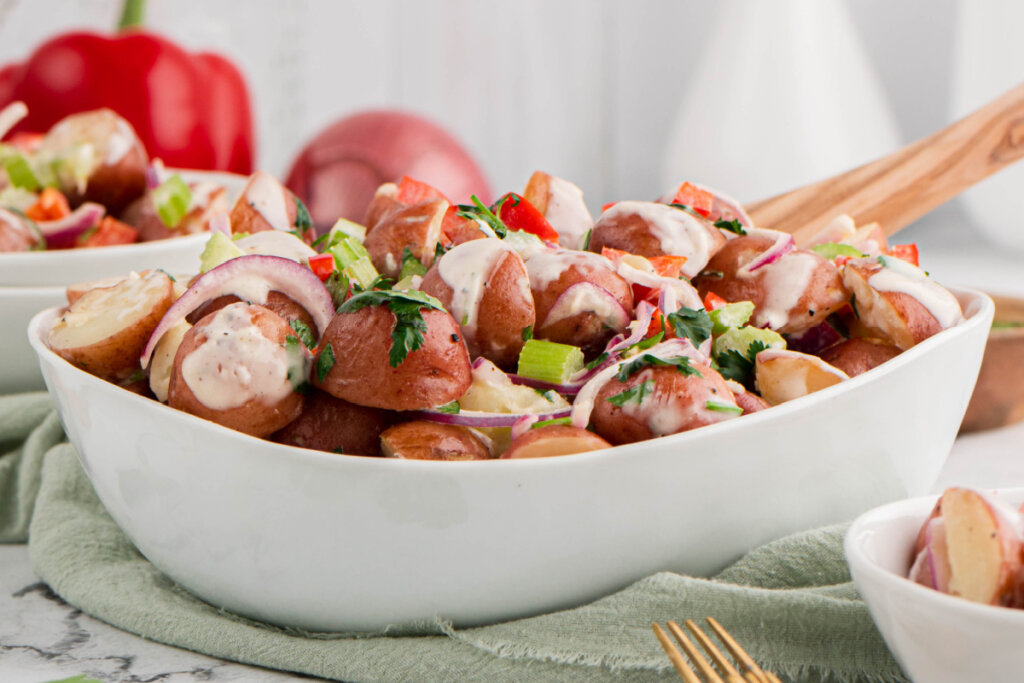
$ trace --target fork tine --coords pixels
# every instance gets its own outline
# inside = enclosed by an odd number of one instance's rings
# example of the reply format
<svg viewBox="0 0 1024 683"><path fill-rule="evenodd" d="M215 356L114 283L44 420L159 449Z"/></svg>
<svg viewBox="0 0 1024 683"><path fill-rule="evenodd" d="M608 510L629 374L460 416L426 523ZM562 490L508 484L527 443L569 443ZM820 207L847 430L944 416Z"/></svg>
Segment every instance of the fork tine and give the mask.
<svg viewBox="0 0 1024 683"><path fill-rule="evenodd" d="M658 623L652 623L652 628L656 636L682 679L686 683L702 683L696 675L688 665L684 657L674 645L668 636Z"/></svg>
<svg viewBox="0 0 1024 683"><path fill-rule="evenodd" d="M743 665L747 671L753 673L757 679L757 683L772 683L772 678L777 678L763 671L746 652L719 623L713 617L707 617L706 621L735 659Z"/></svg>
<svg viewBox="0 0 1024 683"><path fill-rule="evenodd" d="M684 624L712 660L718 667L722 674L725 678L727 683L743 683L743 678L739 672L714 644L692 619L687 619Z"/></svg>
<svg viewBox="0 0 1024 683"><path fill-rule="evenodd" d="M692 663L707 683L726 683L721 678L686 635L676 622L668 620L667 625L670 631L688 656Z"/></svg>

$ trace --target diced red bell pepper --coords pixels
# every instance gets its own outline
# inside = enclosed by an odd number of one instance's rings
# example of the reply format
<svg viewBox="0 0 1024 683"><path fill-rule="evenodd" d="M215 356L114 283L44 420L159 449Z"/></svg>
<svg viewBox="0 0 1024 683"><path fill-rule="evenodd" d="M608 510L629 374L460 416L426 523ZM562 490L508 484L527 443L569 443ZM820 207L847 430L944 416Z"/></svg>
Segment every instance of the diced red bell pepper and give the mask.
<svg viewBox="0 0 1024 683"><path fill-rule="evenodd" d="M644 338L649 338L654 336L660 332L664 331L667 339L670 335L670 327L667 325L665 315L659 310L655 310Z"/></svg>
<svg viewBox="0 0 1024 683"><path fill-rule="evenodd" d="M403 175L398 184L396 199L403 204L410 206L422 202L434 199L447 199L444 194L432 186L424 182L416 180L408 176Z"/></svg>
<svg viewBox="0 0 1024 683"><path fill-rule="evenodd" d="M97 228L90 233L86 233L79 246L85 248L127 244L133 243L137 241L139 234L137 229L110 216L106 216L100 222Z"/></svg>
<svg viewBox="0 0 1024 683"><path fill-rule="evenodd" d="M709 311L718 309L728 304L727 300L713 292L709 291L705 296L703 301L704 303L705 310Z"/></svg>
<svg viewBox="0 0 1024 683"><path fill-rule="evenodd" d="M611 208L618 203L617 201L613 201L605 204L602 207L602 213L606 211Z"/></svg>
<svg viewBox="0 0 1024 683"><path fill-rule="evenodd" d="M336 267L335 259L332 254L326 253L309 257L308 262L310 268L315 275L322 281L326 281L330 276Z"/></svg>
<svg viewBox="0 0 1024 683"><path fill-rule="evenodd" d="M682 204L688 206L701 215L706 217L710 215L714 201L714 196L710 193L700 189L688 182L684 182L677 191L672 203Z"/></svg>
<svg viewBox="0 0 1024 683"><path fill-rule="evenodd" d="M834 264L838 267L845 265L852 257L845 255L837 255L834 260Z"/></svg>
<svg viewBox="0 0 1024 683"><path fill-rule="evenodd" d="M25 215L34 222L58 220L70 214L69 204L65 196L58 189L51 187L46 187L41 193L36 203L25 210Z"/></svg>
<svg viewBox="0 0 1024 683"><path fill-rule="evenodd" d="M917 246L914 242L910 244L892 245L888 251L888 255L895 257L910 263L915 266L919 266L919 255Z"/></svg>
<svg viewBox="0 0 1024 683"><path fill-rule="evenodd" d="M674 255L659 255L661 256L648 257L648 259L658 274L662 276L677 279L680 277L682 267L687 260L687 257Z"/></svg>
<svg viewBox="0 0 1024 683"><path fill-rule="evenodd" d="M606 258L614 264L618 263L624 256L631 255L630 253L625 251L603 246L602 248L601 255Z"/></svg>
<svg viewBox="0 0 1024 683"><path fill-rule="evenodd" d="M535 235L541 239L547 241L557 243L560 235L550 224L541 212L522 196L514 193L509 193L499 200L500 208L499 218L510 230L521 230Z"/></svg>

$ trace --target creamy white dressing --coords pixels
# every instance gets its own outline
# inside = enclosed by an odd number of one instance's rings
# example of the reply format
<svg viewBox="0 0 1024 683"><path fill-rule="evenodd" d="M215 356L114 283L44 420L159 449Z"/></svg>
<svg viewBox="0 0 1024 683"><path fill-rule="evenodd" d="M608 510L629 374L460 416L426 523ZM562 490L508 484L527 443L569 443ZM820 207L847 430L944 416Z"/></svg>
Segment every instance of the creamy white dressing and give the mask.
<svg viewBox="0 0 1024 683"><path fill-rule="evenodd" d="M559 234L559 244L565 248L582 250L587 232L592 229L594 221L585 204L582 190L571 182L558 177L549 175L547 206L545 212L545 217L551 225Z"/></svg>
<svg viewBox="0 0 1024 683"><path fill-rule="evenodd" d="M299 238L289 232L273 230L275 231L260 231L234 241L234 244L246 254L259 254L283 257L301 263L306 263L309 257L316 255L316 251Z"/></svg>
<svg viewBox="0 0 1024 683"><path fill-rule="evenodd" d="M253 324L249 305L237 303L225 307L216 312L210 321L197 329L207 340L186 356L181 365L182 377L198 401L212 410L224 410L239 407L254 399L258 399L266 405L274 405L285 398L294 390L288 377L289 359L285 347L264 337L259 327Z"/></svg>
<svg viewBox="0 0 1024 683"><path fill-rule="evenodd" d="M503 255L516 252L499 240L495 239L480 239L463 243L448 251L438 262L438 273L443 281L452 289L452 300L449 306L449 312L462 328L464 335L469 339L475 339L479 306L484 290L497 262ZM525 282L527 278L520 278Z"/></svg>
<svg viewBox="0 0 1024 683"><path fill-rule="evenodd" d="M779 260L756 271L750 275L763 274L763 283L764 298L754 316L754 324L759 327L767 326L775 330L783 328L789 321L789 313L797 304L808 286L819 263L818 257L811 252L795 251L784 255Z"/></svg>
<svg viewBox="0 0 1024 683"><path fill-rule="evenodd" d="M246 189L244 197L245 201L260 214L273 229L285 231L293 229L288 219L287 206L283 189L280 185L270 174L260 171L253 175Z"/></svg>
<svg viewBox="0 0 1024 683"><path fill-rule="evenodd" d="M659 241L662 251L666 254L685 256L687 260L682 267L682 273L689 278L696 276L707 264L717 244L704 222L687 212L661 203L629 200L618 202L602 215L602 219L616 220L633 215L639 216L650 227L652 235Z"/></svg>
<svg viewBox="0 0 1024 683"><path fill-rule="evenodd" d="M612 294L599 286L584 282L575 284L568 288L556 301L543 322L544 327L580 313L588 312L593 314L601 320L604 325L616 331L621 331L628 322L628 316L619 302Z"/></svg>
<svg viewBox="0 0 1024 683"><path fill-rule="evenodd" d="M611 263L605 257L589 252L557 249L540 252L532 256L526 261L526 265L532 290L537 291L545 289L550 283L557 280L566 270L575 265L584 269L591 268L597 268L612 269Z"/></svg>
<svg viewBox="0 0 1024 683"><path fill-rule="evenodd" d="M922 270L893 257L887 260L894 262L898 261L897 267L884 267L872 274L867 283L877 291L902 293L914 298L931 313L943 329L953 326L962 320L962 311L956 298L947 290L927 276Z"/></svg>

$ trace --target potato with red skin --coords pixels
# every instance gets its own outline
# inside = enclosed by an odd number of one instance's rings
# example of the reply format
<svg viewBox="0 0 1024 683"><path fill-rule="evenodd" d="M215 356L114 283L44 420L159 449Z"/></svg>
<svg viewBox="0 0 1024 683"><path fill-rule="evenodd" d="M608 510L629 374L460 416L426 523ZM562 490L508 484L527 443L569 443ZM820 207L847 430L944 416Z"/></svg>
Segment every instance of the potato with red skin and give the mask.
<svg viewBox="0 0 1024 683"><path fill-rule="evenodd" d="M879 340L866 338L851 338L829 348L820 353L822 360L841 370L851 377L861 374L895 357L901 353L900 349L892 345Z"/></svg>
<svg viewBox="0 0 1024 683"><path fill-rule="evenodd" d="M146 151L130 123L112 110L104 108L69 115L54 125L41 141L37 154L42 158L62 158L83 144L90 144L93 149L94 164L82 188L70 178L61 178L60 188L73 208L87 201L96 202L105 206L110 214L117 215L130 203L146 192L145 171L149 161Z"/></svg>
<svg viewBox="0 0 1024 683"><path fill-rule="evenodd" d="M536 309L536 323L533 336L541 339L578 346L588 353L600 351L611 337L623 331L633 315L633 301L632 288L614 269L611 263L603 257L585 252L566 250L545 250L530 257L526 262ZM621 308L615 315L625 312L626 321L621 325L612 323L611 311L583 308L577 313L553 320L549 317L559 298L573 285L584 282L594 284L608 292L618 303Z"/></svg>
<svg viewBox="0 0 1024 683"><path fill-rule="evenodd" d="M730 302L751 301L756 305L750 324L788 334L798 333L816 326L849 302L849 294L835 265L814 252L797 249L783 255L775 262L749 272L743 268L775 243L771 235L751 233L728 241L713 255L704 270L692 282L703 299L710 291Z"/></svg>
<svg viewBox="0 0 1024 683"><path fill-rule="evenodd" d="M396 421L396 413L358 405L332 396L323 391L313 390L306 398L302 413L294 420L271 436L271 440L283 444L329 452L368 456L379 456L381 433Z"/></svg>
<svg viewBox="0 0 1024 683"><path fill-rule="evenodd" d="M585 429L568 425L554 424L528 430L526 433L513 440L508 450L502 455L502 459L515 459L560 456L608 448L612 445L599 436Z"/></svg>
<svg viewBox="0 0 1024 683"><path fill-rule="evenodd" d="M385 430L380 437L381 449L383 456L406 459L451 461L490 460L492 455L482 440L465 427L419 420L401 423Z"/></svg>
<svg viewBox="0 0 1024 683"><path fill-rule="evenodd" d="M962 317L958 303L953 295L926 277L923 272L911 265L892 259L897 268L887 268L876 259L856 259L848 262L843 269L843 281L852 293L858 320L870 334L903 350L910 348L958 321ZM948 308L952 316L945 324L915 296L904 291L880 289L873 284L875 275L882 275L898 279L900 283L912 284L928 296L937 299ZM908 278L901 274L905 270L920 276Z"/></svg>
<svg viewBox="0 0 1024 683"><path fill-rule="evenodd" d="M227 192L226 188L205 183L193 183L190 187L193 199L188 211L175 227L168 227L159 216L150 191L130 204L121 212L120 220L136 228L140 232L138 241L144 242L204 232L209 230L209 221L214 213L226 213L230 208L227 199Z"/></svg>
<svg viewBox="0 0 1024 683"><path fill-rule="evenodd" d="M441 237L442 224L449 205L445 199L433 199L410 206L385 216L365 238L364 245L376 269L385 276L396 279L400 276L403 256L407 248L427 269L433 264L436 247Z"/></svg>
<svg viewBox="0 0 1024 683"><path fill-rule="evenodd" d="M71 363L92 374L116 383L126 379L140 369L139 358L150 336L175 299L172 279L162 271L155 270L129 276L113 286L93 289L82 294L54 322L47 334L46 342L50 349Z"/></svg>
<svg viewBox="0 0 1024 683"><path fill-rule="evenodd" d="M739 413L707 409L708 401L736 408L732 393L722 376L707 365L694 362L690 364L691 373L681 372L673 366L649 366L621 381L616 377L611 378L598 392L590 418L597 434L616 446L690 430L736 417ZM608 401L636 388L637 392L620 406ZM647 386L649 390L639 390L640 386Z"/></svg>
<svg viewBox="0 0 1024 683"><path fill-rule="evenodd" d="M419 310L426 327L421 348L409 352L395 368L389 364L396 318L385 303L336 314L322 336L317 367L323 367L326 348L330 346L333 363L322 378L314 371L313 384L334 396L361 405L391 410L421 410L444 405L459 398L468 389L471 382L471 369L469 355L458 325L447 312L424 307Z"/></svg>
<svg viewBox="0 0 1024 683"><path fill-rule="evenodd" d="M744 415L754 413L771 407L771 404L757 394L745 390L741 391L736 390L733 394L734 401L738 407L742 409Z"/></svg>
<svg viewBox="0 0 1024 683"><path fill-rule="evenodd" d="M755 358L755 375L757 388L762 398L772 405L777 405L835 385L849 378L844 372L830 365L819 357L787 349L770 348L759 352Z"/></svg>
<svg viewBox="0 0 1024 683"><path fill-rule="evenodd" d="M288 376L295 370L304 375L308 372L310 353L301 343L293 346L302 357L303 368L291 368L285 340L295 333L284 319L265 307L243 303L235 303L207 315L186 332L176 352L167 397L169 406L253 436L264 438L282 428L301 414L304 401L303 394L296 390Z"/></svg>
<svg viewBox="0 0 1024 683"><path fill-rule="evenodd" d="M260 305L272 311L289 323L296 320L304 324L311 330L315 339L319 338L319 331L310 313L304 308L282 292L274 290L268 292L266 301ZM238 296L231 294L219 296L202 304L186 316L186 320L192 324L209 314L214 312L228 305L242 301Z"/></svg>
<svg viewBox="0 0 1024 683"><path fill-rule="evenodd" d="M523 330L534 325L536 321L536 312L526 267L521 257L501 241L492 238L487 240L474 240L455 247L434 264L424 277L419 289L437 298L459 323L465 320L461 327L471 357L482 356L507 369L515 363L524 344ZM455 287L474 289L479 279L479 296L456 297L452 286L444 278L444 272L456 277ZM466 271L468 265L474 266Z"/></svg>
<svg viewBox="0 0 1024 683"><path fill-rule="evenodd" d="M407 207L397 199L398 189L396 183L381 183L367 207L363 223L368 235L384 217Z"/></svg>
<svg viewBox="0 0 1024 683"><path fill-rule="evenodd" d="M31 228L26 220L11 211L0 209L0 253L29 251L41 244L38 234Z"/></svg>
<svg viewBox="0 0 1024 683"><path fill-rule="evenodd" d="M253 233L270 230L279 230L288 231L297 230L298 205L295 196L275 178L266 172L258 171L252 175L231 209L229 217L232 233ZM303 231L301 238L307 243L311 243L315 238L315 228L309 227Z"/></svg>

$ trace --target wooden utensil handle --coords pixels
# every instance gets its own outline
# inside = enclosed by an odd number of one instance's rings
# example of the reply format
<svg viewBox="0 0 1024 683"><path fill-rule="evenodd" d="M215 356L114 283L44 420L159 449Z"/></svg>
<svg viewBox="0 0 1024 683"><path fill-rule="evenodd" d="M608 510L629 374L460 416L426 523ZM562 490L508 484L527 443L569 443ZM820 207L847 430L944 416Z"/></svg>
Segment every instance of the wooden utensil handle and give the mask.
<svg viewBox="0 0 1024 683"><path fill-rule="evenodd" d="M746 207L756 225L793 233L798 244L803 244L834 217L843 213L851 215L858 225L877 221L889 236L972 185L1024 156L1024 83L987 105L953 124L894 153L832 178L750 205Z"/></svg>

